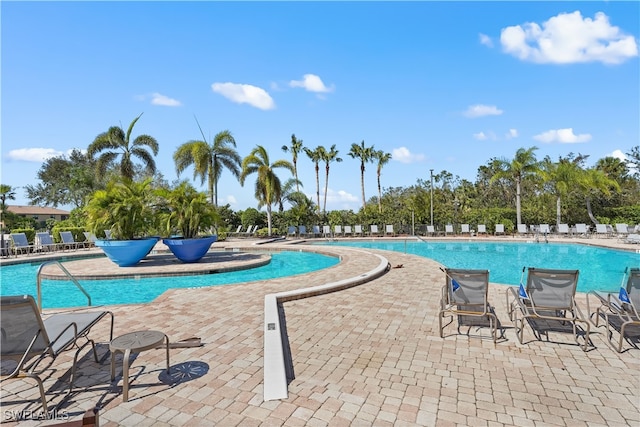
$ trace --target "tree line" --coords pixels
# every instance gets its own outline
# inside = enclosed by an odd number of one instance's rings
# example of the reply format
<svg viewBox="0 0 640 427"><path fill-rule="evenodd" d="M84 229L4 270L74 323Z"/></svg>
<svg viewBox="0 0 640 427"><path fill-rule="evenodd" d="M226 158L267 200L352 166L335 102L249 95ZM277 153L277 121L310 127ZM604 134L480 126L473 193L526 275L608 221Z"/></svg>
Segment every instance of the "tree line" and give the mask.
<svg viewBox="0 0 640 427"><path fill-rule="evenodd" d="M264 235L283 234L289 225L393 224L404 228L433 223L440 230L447 224L485 224L489 227L501 222L509 232L516 224L563 223L640 223L640 146L631 147L625 161L611 156L598 159L593 167L586 167L587 155L569 153L556 159L536 157L537 147L521 148L510 158L491 158L478 168L475 183L442 170L425 179L418 177L415 184L405 187L383 188L381 181L382 169L392 158L391 154L366 145L364 140L351 145L347 155L359 162L362 207L356 212L349 210L325 211L331 165L343 161L336 145L308 147L294 134L282 149L292 160L276 159L261 145L256 146L244 158L238 153L235 139L229 130L223 130L207 141L198 123L202 139L186 141L175 150L173 157L178 177L191 167L194 179L207 186L207 196L220 215L219 231L235 229L237 225L257 224L265 228ZM157 169L154 158L158 154L159 144L151 135L131 135L142 114L132 121L127 130L115 125L97 136L88 146L86 154L76 148L70 154L48 159L37 172L38 184L24 187L31 204L53 206L74 205L69 223L75 226L83 226L85 208L94 193L115 181L140 181L151 178L154 186L168 189L180 185L181 181L168 183ZM243 185L250 179L254 180L256 207L234 212L229 205L218 206L218 184L225 170ZM315 200L303 194L304 183L298 179L298 169L303 153L315 168ZM29 219L12 218L5 201L15 199L15 191L10 185L0 184L0 206L5 224L10 228ZM377 194L367 199L365 195L365 173L367 164L376 165ZM322 165L324 183L322 201L320 179Z"/></svg>

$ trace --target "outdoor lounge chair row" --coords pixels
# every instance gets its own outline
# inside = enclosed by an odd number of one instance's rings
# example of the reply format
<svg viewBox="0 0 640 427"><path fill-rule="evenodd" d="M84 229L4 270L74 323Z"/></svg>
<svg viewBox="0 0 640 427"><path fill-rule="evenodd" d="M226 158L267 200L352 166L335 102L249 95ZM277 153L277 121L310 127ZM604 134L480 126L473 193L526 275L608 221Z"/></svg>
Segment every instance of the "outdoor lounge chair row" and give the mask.
<svg viewBox="0 0 640 427"><path fill-rule="evenodd" d="M624 340L639 339L640 335L640 268L633 268L626 271L620 291L616 292L592 292L587 295L587 316L583 313L575 300L575 296L579 274L579 270L562 270L530 268L522 270L527 272L526 282L517 287L509 287L506 291L506 301L509 319L513 322L518 341L523 345L525 324L530 324L536 338L540 340L551 331L570 331L583 350L587 351L592 344L589 338L591 323L598 328L600 319L604 320L608 342L616 351L621 352ZM488 299L489 270L444 269L446 281L443 287L438 317L440 337L444 337L444 328L454 321L455 316L458 320L458 333L463 325L475 325L468 318L481 318L488 322L494 344L498 337L498 329L502 329L497 316ZM592 312L589 298L595 297L599 306ZM450 317L449 323L443 324L443 319ZM613 337L617 333L618 337L616 342Z"/></svg>
<svg viewBox="0 0 640 427"><path fill-rule="evenodd" d="M36 252L51 252L55 250L86 248L90 247L92 240L91 234L85 232L86 241L76 241L71 231L60 231L61 243L55 243L51 235L47 232L39 232L35 234L34 244L30 244L25 233L10 233L10 243L9 254L17 255L22 254L30 254Z"/></svg>
<svg viewBox="0 0 640 427"><path fill-rule="evenodd" d="M321 226L317 225L311 227L310 232L305 225L295 226L288 226L287 236L291 237L324 237L328 238L335 237L347 237L358 236L362 237L367 236L395 236L397 235L392 224L385 225L383 233L377 224L372 224L367 231L364 225L356 225L352 226L348 225L344 226L340 225L334 225L333 228L329 225L325 225Z"/></svg>

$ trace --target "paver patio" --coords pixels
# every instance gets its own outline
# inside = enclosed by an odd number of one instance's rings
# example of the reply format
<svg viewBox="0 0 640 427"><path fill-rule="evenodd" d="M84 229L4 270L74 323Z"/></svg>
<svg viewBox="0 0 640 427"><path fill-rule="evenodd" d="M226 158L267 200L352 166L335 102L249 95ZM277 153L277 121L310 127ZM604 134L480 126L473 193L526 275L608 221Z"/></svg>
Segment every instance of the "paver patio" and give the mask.
<svg viewBox="0 0 640 427"><path fill-rule="evenodd" d="M333 268L305 275L263 282L194 289L170 290L150 304L109 307L116 315L115 335L141 329L155 329L165 332L173 342L195 336L202 338L203 347L171 349L171 367L181 380L172 379L164 372L165 355L162 350L144 351L132 360L129 402L122 402L121 362L118 366L118 387L110 383L108 356L100 366L87 353L79 363L76 389L59 413L78 420L87 408L100 405L100 426L152 426L175 425L265 426L474 425L573 425L640 425L640 350L634 348L619 355L603 342L603 328L592 330L593 350L584 353L569 334L549 333L550 342L535 341L530 329L525 330L526 345L519 344L507 318L503 286L491 284L490 299L505 330L505 337L494 346L487 328L471 328L469 336L457 333L455 325L447 328L444 340L438 336L437 317L440 288L445 281L437 263L425 258L393 252L331 247L331 251L341 255L344 261ZM286 400L263 401L263 360L264 294L323 284L370 271L380 260L367 252L382 254L393 267L381 278L340 292L284 303L286 322L295 375ZM8 425L45 425L45 421L11 421L11 416L21 411L40 411L37 388L29 380L15 380L2 384L2 420ZM67 354L46 371L45 389L52 408L66 392L72 354ZM94 336L99 339L108 337L106 324L95 327ZM100 345L100 356L106 356L107 345ZM578 299L585 309L583 294ZM250 245L249 241L232 245Z"/></svg>

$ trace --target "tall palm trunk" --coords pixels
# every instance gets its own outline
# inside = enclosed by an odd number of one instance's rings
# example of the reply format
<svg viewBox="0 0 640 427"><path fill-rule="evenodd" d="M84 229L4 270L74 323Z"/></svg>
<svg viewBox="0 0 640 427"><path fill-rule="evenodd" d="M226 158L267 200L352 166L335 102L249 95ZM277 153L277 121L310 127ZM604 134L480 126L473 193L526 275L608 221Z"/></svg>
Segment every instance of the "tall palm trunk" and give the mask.
<svg viewBox="0 0 640 427"><path fill-rule="evenodd" d="M516 179L516 203L517 223L518 225L522 223L521 216L521 187L520 178Z"/></svg>
<svg viewBox="0 0 640 427"><path fill-rule="evenodd" d="M562 197L558 196L556 202L556 225L560 224L561 222L561 198Z"/></svg>
<svg viewBox="0 0 640 427"><path fill-rule="evenodd" d="M317 206L317 210L320 211L320 193L319 174L319 165L317 161L315 165L316 179L316 186Z"/></svg>
<svg viewBox="0 0 640 427"><path fill-rule="evenodd" d="M323 212L326 212L326 206L327 198L328 186L329 172L330 166L329 168L328 162L325 168L326 173L325 178L325 182L324 197L323 208Z"/></svg>
<svg viewBox="0 0 640 427"><path fill-rule="evenodd" d="M365 166L363 162L361 165L361 193L362 199L363 205L362 203L363 209L364 209L366 205L365 195L364 176L365 170Z"/></svg>
<svg viewBox="0 0 640 427"><path fill-rule="evenodd" d="M599 222L597 218L594 215L592 211L591 203L591 199L588 195L586 198L586 200L587 212L589 217L594 224L599 224Z"/></svg>
<svg viewBox="0 0 640 427"><path fill-rule="evenodd" d="M379 213L382 213L382 207L381 200L382 196L381 189L381 183L380 178L381 176L379 172L377 175L377 182L379 198L378 199L378 203Z"/></svg>

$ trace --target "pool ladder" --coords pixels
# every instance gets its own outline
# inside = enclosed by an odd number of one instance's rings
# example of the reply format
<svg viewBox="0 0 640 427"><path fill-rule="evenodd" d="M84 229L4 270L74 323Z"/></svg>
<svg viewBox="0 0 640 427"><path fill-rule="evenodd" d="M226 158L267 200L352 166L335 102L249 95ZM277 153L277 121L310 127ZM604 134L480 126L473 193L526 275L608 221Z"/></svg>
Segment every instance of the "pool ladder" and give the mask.
<svg viewBox="0 0 640 427"><path fill-rule="evenodd" d="M88 301L88 306L91 306L91 298L88 293L71 273L63 266L61 262L55 260L45 262L40 265L37 272L37 297L38 309L42 314L42 309L41 274L42 271L45 266L51 264L56 264L64 273L86 297Z"/></svg>

